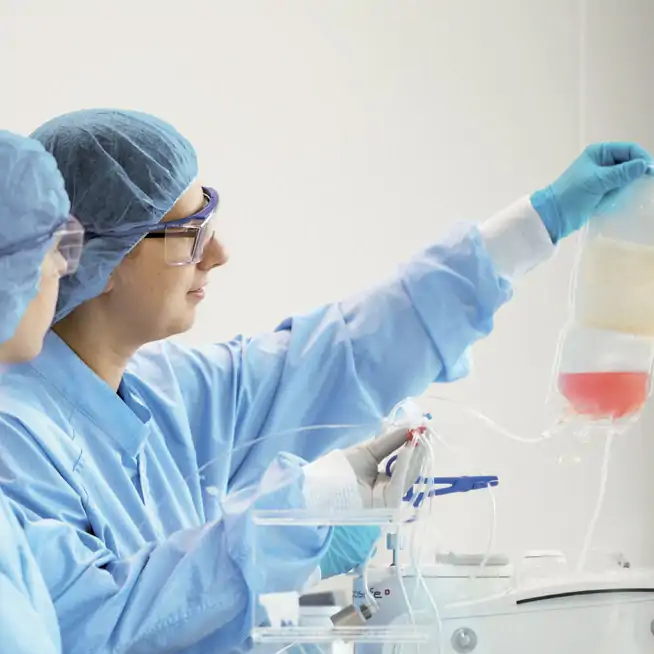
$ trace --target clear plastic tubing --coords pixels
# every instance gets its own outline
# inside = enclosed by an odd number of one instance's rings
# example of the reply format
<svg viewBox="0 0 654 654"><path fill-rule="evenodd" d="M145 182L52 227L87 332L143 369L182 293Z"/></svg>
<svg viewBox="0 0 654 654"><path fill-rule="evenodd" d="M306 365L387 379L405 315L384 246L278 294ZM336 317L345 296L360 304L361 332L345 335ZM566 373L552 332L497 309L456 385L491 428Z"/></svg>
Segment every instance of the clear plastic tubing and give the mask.
<svg viewBox="0 0 654 654"><path fill-rule="evenodd" d="M654 176L647 175L607 203L601 214L594 217L583 237L582 250L574 291L572 318L564 334L558 374L558 390L565 398L572 413L594 420L617 420L633 417L640 412L650 392L652 362L654 355Z"/></svg>

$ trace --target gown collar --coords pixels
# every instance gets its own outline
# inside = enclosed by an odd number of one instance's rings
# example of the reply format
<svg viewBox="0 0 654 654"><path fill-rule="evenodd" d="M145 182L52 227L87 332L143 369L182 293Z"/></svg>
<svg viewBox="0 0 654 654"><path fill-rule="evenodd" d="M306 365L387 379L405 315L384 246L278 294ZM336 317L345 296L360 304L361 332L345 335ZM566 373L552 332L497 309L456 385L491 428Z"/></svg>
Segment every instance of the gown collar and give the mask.
<svg viewBox="0 0 654 654"><path fill-rule="evenodd" d="M130 385L129 374L125 374L116 393L83 362L55 332L50 331L46 336L42 352L30 365L56 388L81 412L117 443L120 448L131 457L135 457L144 444L150 432L151 413Z"/></svg>

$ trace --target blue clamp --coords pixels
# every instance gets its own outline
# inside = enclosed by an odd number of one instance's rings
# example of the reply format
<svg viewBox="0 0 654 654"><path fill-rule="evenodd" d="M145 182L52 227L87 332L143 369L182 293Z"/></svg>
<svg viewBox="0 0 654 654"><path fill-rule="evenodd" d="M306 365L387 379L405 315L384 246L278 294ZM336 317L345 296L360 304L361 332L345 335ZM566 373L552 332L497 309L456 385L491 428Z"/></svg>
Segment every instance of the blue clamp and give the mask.
<svg viewBox="0 0 654 654"><path fill-rule="evenodd" d="M424 486L430 486L434 485L445 486L444 488L434 488L430 489L427 496L428 498L456 493L460 493L495 487L499 485L499 478L494 475L483 475L481 476L439 477L427 478L419 477L413 484L420 484ZM418 508L422 503L425 497L425 491L421 490L416 494L412 485L403 498L404 502L413 502L414 508ZM390 477L398 455L394 455L386 462L386 474Z"/></svg>

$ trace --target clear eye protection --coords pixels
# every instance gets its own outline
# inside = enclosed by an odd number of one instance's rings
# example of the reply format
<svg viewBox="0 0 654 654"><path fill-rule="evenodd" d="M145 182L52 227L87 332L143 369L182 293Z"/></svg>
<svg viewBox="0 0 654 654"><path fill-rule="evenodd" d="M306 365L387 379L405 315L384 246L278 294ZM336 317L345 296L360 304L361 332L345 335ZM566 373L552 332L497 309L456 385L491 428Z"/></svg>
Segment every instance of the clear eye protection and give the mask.
<svg viewBox="0 0 654 654"><path fill-rule="evenodd" d="M177 266L197 263L202 259L205 247L213 238L215 231L214 217L220 200L217 193L213 188L203 187L206 203L200 211L188 217L155 225L145 238L165 238L165 260L168 265Z"/></svg>
<svg viewBox="0 0 654 654"><path fill-rule="evenodd" d="M71 215L63 226L54 233L57 250L66 262L66 268L62 276L73 274L77 270L80 260L84 244L84 235L85 231L82 225L75 217Z"/></svg>

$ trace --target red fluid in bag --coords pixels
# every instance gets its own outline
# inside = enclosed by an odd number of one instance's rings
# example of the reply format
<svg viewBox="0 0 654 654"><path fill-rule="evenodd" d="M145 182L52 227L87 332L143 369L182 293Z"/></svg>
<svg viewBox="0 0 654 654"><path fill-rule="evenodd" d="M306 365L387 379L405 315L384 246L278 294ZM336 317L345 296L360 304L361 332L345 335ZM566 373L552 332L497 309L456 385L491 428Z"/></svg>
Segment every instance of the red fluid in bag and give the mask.
<svg viewBox="0 0 654 654"><path fill-rule="evenodd" d="M560 373L559 378L559 390L577 414L599 419L606 418L617 419L629 416L642 408L648 396L649 382L650 376L648 372L586 372L582 373Z"/></svg>

